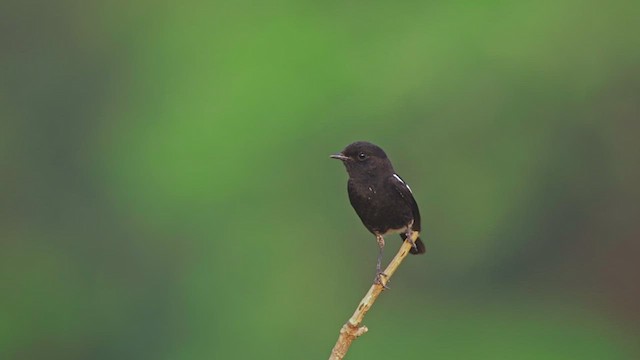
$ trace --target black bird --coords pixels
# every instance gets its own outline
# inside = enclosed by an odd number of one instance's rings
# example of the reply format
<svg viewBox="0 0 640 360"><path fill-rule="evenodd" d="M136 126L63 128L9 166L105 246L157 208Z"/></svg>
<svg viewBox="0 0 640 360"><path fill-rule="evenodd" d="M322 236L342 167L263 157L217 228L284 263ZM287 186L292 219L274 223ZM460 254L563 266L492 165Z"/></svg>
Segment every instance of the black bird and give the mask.
<svg viewBox="0 0 640 360"><path fill-rule="evenodd" d="M384 244L384 235L398 232L403 240L409 239L413 246L409 253L416 254L421 254L425 252L425 247L418 235L421 229L419 209L409 186L398 176L386 154L381 148L369 142L359 141L349 145L340 153L331 155L331 158L342 160L349 175L348 186L348 193L351 204L366 228L376 236L379 248L376 282L380 284L381 269L381 261Z"/></svg>

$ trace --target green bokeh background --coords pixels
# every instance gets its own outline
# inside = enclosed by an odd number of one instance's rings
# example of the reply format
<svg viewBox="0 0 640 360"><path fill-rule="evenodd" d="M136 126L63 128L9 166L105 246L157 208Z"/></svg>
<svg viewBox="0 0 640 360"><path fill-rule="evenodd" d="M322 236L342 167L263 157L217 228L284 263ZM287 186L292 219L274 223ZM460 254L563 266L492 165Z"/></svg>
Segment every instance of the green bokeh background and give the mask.
<svg viewBox="0 0 640 360"><path fill-rule="evenodd" d="M4 1L0 5L0 359L325 359L340 330L373 279L377 247L347 202L345 170L327 157L354 140L368 140L383 146L415 193L423 215L427 255L408 258L365 320L370 331L353 345L347 359L640 359L640 176L638 136L640 132L640 3L581 1L501 2L280 1L276 2ZM401 243L388 238L387 259Z"/></svg>

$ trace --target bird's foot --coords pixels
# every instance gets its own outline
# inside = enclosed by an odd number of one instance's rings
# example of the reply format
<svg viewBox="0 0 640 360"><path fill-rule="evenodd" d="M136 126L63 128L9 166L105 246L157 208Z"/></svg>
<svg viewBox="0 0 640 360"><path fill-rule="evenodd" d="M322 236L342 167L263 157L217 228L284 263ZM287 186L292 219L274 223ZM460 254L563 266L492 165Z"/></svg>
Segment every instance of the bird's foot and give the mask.
<svg viewBox="0 0 640 360"><path fill-rule="evenodd" d="M413 239L413 232L411 229L411 225L412 227L413 223L412 221L408 227L407 231L405 234L406 240L408 240L412 246L412 247L417 253L418 249L417 246L414 240Z"/></svg>
<svg viewBox="0 0 640 360"><path fill-rule="evenodd" d="M380 285L385 289L389 289L389 288L386 284L389 282L388 277L388 275L383 272L378 271L374 279L374 284L379 285Z"/></svg>
<svg viewBox="0 0 640 360"><path fill-rule="evenodd" d="M416 243L409 237L408 239L411 244L413 249L416 251L418 251L418 249Z"/></svg>

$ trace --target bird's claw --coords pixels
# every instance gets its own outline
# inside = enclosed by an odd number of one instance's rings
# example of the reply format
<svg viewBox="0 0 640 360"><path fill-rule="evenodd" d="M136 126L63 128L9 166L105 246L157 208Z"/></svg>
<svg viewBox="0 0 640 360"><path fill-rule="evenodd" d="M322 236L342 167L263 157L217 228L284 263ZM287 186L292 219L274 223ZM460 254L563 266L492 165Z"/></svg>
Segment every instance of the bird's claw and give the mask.
<svg viewBox="0 0 640 360"><path fill-rule="evenodd" d="M408 224L407 229L404 235L407 241L408 240L412 246L412 247L417 253L418 249L417 246L414 240L413 239L413 224L414 224L413 220Z"/></svg>
<svg viewBox="0 0 640 360"><path fill-rule="evenodd" d="M408 238L410 243L411 243L412 246L415 251L419 251L418 250L416 243L410 238Z"/></svg>
<svg viewBox="0 0 640 360"><path fill-rule="evenodd" d="M382 277L388 278L388 275L383 272L377 272L377 273L374 279L374 284L380 285L385 289L389 289L389 287L385 284L388 283L388 280L383 281Z"/></svg>

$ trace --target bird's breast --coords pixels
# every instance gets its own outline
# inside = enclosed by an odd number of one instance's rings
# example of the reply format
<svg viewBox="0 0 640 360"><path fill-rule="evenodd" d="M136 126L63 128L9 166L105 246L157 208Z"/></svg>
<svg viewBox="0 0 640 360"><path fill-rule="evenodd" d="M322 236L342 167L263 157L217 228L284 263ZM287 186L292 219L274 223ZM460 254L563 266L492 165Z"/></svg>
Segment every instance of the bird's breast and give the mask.
<svg viewBox="0 0 640 360"><path fill-rule="evenodd" d="M351 203L356 212L368 229L373 232L383 234L404 232L407 226L412 219L411 210L399 193L393 188L382 183L349 181L349 195Z"/></svg>

